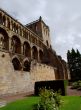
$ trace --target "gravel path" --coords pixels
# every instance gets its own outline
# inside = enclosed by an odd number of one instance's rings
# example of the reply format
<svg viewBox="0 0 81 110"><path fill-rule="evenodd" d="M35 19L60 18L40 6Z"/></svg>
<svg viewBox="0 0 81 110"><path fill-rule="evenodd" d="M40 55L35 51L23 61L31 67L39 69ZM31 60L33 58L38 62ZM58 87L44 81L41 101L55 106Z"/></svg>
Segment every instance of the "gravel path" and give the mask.
<svg viewBox="0 0 81 110"><path fill-rule="evenodd" d="M33 93L32 91L31 93L26 94L28 93L19 94L12 96L5 96L0 98L0 102L4 101L8 102L6 103L12 102L19 99L24 99L22 98L28 97L34 94ZM29 96L29 94L30 94L30 95Z"/></svg>
<svg viewBox="0 0 81 110"><path fill-rule="evenodd" d="M71 89L71 86L68 86L67 89L67 95L72 96L81 96L81 90Z"/></svg>

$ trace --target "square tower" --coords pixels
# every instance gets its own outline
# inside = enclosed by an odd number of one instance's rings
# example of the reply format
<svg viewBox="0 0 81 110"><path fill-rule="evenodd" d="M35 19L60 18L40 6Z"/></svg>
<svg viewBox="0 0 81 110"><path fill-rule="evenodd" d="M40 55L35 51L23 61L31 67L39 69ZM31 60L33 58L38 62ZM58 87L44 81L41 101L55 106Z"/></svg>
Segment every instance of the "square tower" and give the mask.
<svg viewBox="0 0 81 110"><path fill-rule="evenodd" d="M27 27L37 34L43 41L43 42L49 49L51 46L50 33L49 27L48 27L42 19L41 15L39 19L28 24L25 26Z"/></svg>

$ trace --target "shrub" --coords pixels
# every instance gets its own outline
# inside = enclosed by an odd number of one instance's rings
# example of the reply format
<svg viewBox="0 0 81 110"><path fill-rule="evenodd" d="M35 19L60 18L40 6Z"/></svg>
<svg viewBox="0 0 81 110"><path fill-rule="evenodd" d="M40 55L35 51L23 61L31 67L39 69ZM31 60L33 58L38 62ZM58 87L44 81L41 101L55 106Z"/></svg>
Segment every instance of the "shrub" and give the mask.
<svg viewBox="0 0 81 110"><path fill-rule="evenodd" d="M77 90L81 90L81 80L78 81L78 86Z"/></svg>
<svg viewBox="0 0 81 110"><path fill-rule="evenodd" d="M70 88L74 89L81 90L81 80L77 81L72 83L72 87Z"/></svg>
<svg viewBox="0 0 81 110"><path fill-rule="evenodd" d="M42 88L44 89L40 89L40 93L39 97L40 95L40 100L38 104L36 105L34 105L34 109L32 110L58 110L59 106L60 107L62 100L61 102L61 97L59 93L52 91L54 90L49 90Z"/></svg>
<svg viewBox="0 0 81 110"><path fill-rule="evenodd" d="M77 89L79 87L78 82L73 82L72 85L71 89Z"/></svg>

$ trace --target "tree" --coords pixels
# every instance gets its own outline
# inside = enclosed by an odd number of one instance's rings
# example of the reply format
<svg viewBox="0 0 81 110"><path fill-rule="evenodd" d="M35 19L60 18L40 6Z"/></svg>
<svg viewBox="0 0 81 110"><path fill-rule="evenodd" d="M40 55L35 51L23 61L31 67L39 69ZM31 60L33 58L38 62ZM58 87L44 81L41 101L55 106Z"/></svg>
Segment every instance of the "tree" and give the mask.
<svg viewBox="0 0 81 110"><path fill-rule="evenodd" d="M78 48L76 51L72 48L71 52L69 49L67 53L67 58L70 71L72 81L73 80L80 80L81 78L81 55L79 51L78 52Z"/></svg>

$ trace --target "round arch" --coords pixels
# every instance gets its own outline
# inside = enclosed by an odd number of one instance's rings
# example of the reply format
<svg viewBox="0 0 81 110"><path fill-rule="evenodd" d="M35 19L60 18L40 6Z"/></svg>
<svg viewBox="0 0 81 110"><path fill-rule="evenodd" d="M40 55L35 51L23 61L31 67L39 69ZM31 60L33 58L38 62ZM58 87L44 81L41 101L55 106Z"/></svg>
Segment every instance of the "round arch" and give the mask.
<svg viewBox="0 0 81 110"><path fill-rule="evenodd" d="M3 22L2 17L2 13L0 11L0 24L4 23Z"/></svg>
<svg viewBox="0 0 81 110"><path fill-rule="evenodd" d="M7 26L10 30L10 20L11 19L7 18Z"/></svg>
<svg viewBox="0 0 81 110"><path fill-rule="evenodd" d="M19 59L18 61L18 57L17 59L16 57L12 59L12 62L15 70L21 70L21 65Z"/></svg>
<svg viewBox="0 0 81 110"><path fill-rule="evenodd" d="M3 25L6 26L6 17L7 16L3 15Z"/></svg>
<svg viewBox="0 0 81 110"><path fill-rule="evenodd" d="M38 60L38 51L36 47L34 45L32 48L32 58Z"/></svg>
<svg viewBox="0 0 81 110"><path fill-rule="evenodd" d="M21 51L21 43L20 39L16 36L13 36L12 39L11 43L12 51L12 52L17 53L19 53L20 55Z"/></svg>
<svg viewBox="0 0 81 110"><path fill-rule="evenodd" d="M31 48L28 42L25 41L23 45L23 53L26 57L31 58Z"/></svg>
<svg viewBox="0 0 81 110"><path fill-rule="evenodd" d="M25 60L23 64L23 69L24 71L28 71L29 73L30 69L30 62L27 60Z"/></svg>
<svg viewBox="0 0 81 110"><path fill-rule="evenodd" d="M46 42L46 44L49 48L49 44L47 39Z"/></svg>
<svg viewBox="0 0 81 110"><path fill-rule="evenodd" d="M4 29L0 28L0 48L7 50L9 49L9 37L7 33Z"/></svg>
<svg viewBox="0 0 81 110"><path fill-rule="evenodd" d="M39 59L41 63L43 60L43 54L42 50L39 50Z"/></svg>

